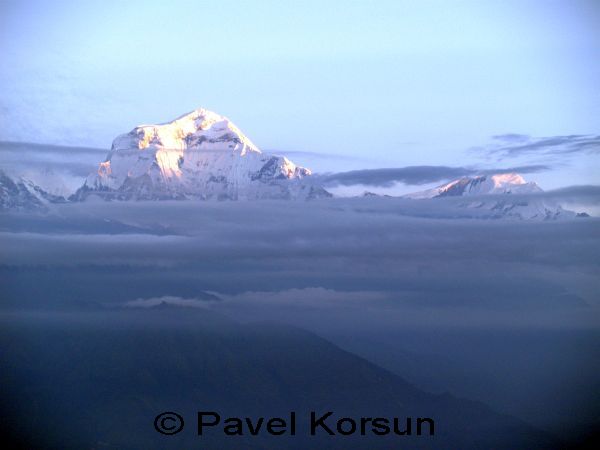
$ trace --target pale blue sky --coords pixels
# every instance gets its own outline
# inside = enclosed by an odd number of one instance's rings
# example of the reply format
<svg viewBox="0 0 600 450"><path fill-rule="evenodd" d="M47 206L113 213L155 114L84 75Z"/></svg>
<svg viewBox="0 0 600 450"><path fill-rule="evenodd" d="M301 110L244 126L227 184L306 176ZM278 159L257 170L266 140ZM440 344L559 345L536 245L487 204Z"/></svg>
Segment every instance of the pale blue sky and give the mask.
<svg viewBox="0 0 600 450"><path fill-rule="evenodd" d="M521 133L539 137L600 133L600 5L593 1L392 2L275 1L271 2L64 2L2 1L0 18L0 140L109 147L113 137L141 123L164 122L202 105L229 117L263 149L343 155L347 158L336 160L297 154L295 158L324 170L433 164L477 164L484 160L466 148L490 143L490 135ZM586 157L570 157L559 172L535 175L550 184L563 185L579 173L588 183L597 178ZM515 165L512 160L499 165Z"/></svg>

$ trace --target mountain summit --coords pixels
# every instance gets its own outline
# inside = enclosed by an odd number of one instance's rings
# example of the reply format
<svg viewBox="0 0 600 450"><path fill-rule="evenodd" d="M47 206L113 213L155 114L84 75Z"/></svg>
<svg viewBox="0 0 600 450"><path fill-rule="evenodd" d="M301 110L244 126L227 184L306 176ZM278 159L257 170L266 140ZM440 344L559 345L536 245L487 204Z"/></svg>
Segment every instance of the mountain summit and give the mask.
<svg viewBox="0 0 600 450"><path fill-rule="evenodd" d="M197 109L170 122L156 125L142 125L115 138L106 160L99 165L97 173L90 175L75 195L75 199L82 200L93 193L107 199L133 200L177 199L196 198L207 199L310 198L329 195L326 191L301 182L302 178L312 175L310 170L296 165L285 157L264 154L228 118L204 109Z"/></svg>

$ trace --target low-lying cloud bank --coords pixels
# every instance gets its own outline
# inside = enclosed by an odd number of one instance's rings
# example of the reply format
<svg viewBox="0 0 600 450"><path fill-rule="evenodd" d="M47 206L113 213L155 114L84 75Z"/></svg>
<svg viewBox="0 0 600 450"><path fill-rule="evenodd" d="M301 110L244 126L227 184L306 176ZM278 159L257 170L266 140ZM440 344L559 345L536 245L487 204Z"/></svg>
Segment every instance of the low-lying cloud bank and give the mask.
<svg viewBox="0 0 600 450"><path fill-rule="evenodd" d="M331 321L342 309L351 322L366 313L383 321L387 316L399 322L432 321L441 314L446 323L466 321L492 320L496 317L548 325L552 316L558 325L562 317L569 317L568 325L588 324L597 316L599 281L600 228L595 218L548 222L517 222L413 217L405 214L410 204L417 211L450 208L446 202L382 199L339 199L311 202L166 202L116 203L95 202L63 205L52 215L35 218L36 231L27 231L29 224L22 214L1 216L0 249L0 284L2 288L2 308L119 303L143 307L165 304L208 307L242 317L296 316L316 320L319 311L327 309ZM44 232L43 221L55 221L51 232Z"/></svg>
<svg viewBox="0 0 600 450"><path fill-rule="evenodd" d="M352 329L359 330L376 329L380 331L417 326L446 327L468 327L488 330L495 327L512 328L548 327L553 328L596 327L599 321L594 316L600 309L582 303L580 299L548 295L543 304L501 305L502 299L498 297L497 304L479 304L475 303L455 304L451 291L448 296L429 290L426 295L433 297L433 301L422 303L411 301L408 297L411 293L400 291L347 291L317 287L295 288L276 291L247 291L234 294L212 292L215 299L198 298L194 299L169 296L128 301L123 306L130 310L154 308L190 308L209 311L231 317L243 322L248 321L269 320L318 329L325 329L329 332Z"/></svg>

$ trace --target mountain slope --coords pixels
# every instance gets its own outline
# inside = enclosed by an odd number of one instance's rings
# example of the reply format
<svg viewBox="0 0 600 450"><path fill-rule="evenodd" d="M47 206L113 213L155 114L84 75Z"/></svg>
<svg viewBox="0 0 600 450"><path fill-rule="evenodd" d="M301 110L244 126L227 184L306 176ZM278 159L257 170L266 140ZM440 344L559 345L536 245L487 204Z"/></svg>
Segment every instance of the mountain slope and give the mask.
<svg viewBox="0 0 600 450"><path fill-rule="evenodd" d="M418 448L427 449L450 448L553 448L555 442L545 434L515 419L495 413L482 404L423 392L396 376L310 333L290 327L270 324L240 325L206 311L159 308L155 310L122 311L39 318L12 319L2 327L3 359L8 365L1 375L4 388L2 414L8 414L4 406L13 408L1 426L13 428L3 436L33 441L30 448L116 448L120 449L159 448L297 448ZM378 436L373 434L331 437L324 432L310 437L305 419L313 412L333 411L336 417L432 417L435 421L435 436ZM291 410L298 414L298 432L296 436L248 436L226 437L217 429L200 438L195 432L195 414L197 410L216 411L226 417L288 416ZM176 411L186 418L186 428L179 435L167 437L157 434L152 425L153 418L162 411Z"/></svg>
<svg viewBox="0 0 600 450"><path fill-rule="evenodd" d="M302 184L301 179L311 174L310 170L296 165L284 157L264 154L227 118L205 109L197 109L170 122L158 125L142 125L116 138L105 161L100 163L97 173L89 176L84 185L73 197L77 200L82 200L92 194L108 199L129 200L149 200L198 198L241 199L278 198L311 198L330 195L322 189Z"/></svg>

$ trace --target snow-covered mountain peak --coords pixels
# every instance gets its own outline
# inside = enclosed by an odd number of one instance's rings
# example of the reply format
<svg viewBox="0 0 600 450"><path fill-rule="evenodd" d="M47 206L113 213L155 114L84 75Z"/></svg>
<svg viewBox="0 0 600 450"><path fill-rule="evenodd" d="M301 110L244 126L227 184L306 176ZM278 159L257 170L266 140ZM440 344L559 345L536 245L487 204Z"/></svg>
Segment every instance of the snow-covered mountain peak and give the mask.
<svg viewBox="0 0 600 450"><path fill-rule="evenodd" d="M415 199L431 199L449 197L474 197L461 202L458 207L489 212L494 217L544 220L575 217L575 213L565 210L555 202L530 194L538 194L544 191L534 182L528 182L520 175L516 173L499 173L501 174L483 175L461 178L442 185L435 188L406 195L405 197Z"/></svg>
<svg viewBox="0 0 600 450"><path fill-rule="evenodd" d="M96 173L91 175L74 197L82 199L93 193L112 199L226 198L233 199L250 198L291 198L329 194L312 186L301 184L298 180L311 174L310 170L296 165L285 157L265 154L244 135L235 124L225 117L205 109L199 108L170 122L154 125L141 125L115 139L106 160L100 164Z"/></svg>
<svg viewBox="0 0 600 450"><path fill-rule="evenodd" d="M113 141L112 151L137 149L141 150L152 147L172 150L211 148L210 144L220 143L225 145L212 146L213 148L222 150L233 149L239 150L242 154L248 151L261 152L258 148L227 118L211 111L201 108L185 114L170 122L154 125L141 125L136 127L128 133L119 136Z"/></svg>
<svg viewBox="0 0 600 450"><path fill-rule="evenodd" d="M481 175L469 177L463 177L432 189L422 191L407 195L407 197L414 198L428 198L454 196L489 195L502 194L525 194L539 192L543 190L534 182L528 182L520 175L516 173L499 173L501 174Z"/></svg>
<svg viewBox="0 0 600 450"><path fill-rule="evenodd" d="M491 179L496 187L507 185L517 185L528 184L525 180L520 174L514 173L503 173L501 174L495 174L490 176Z"/></svg>

